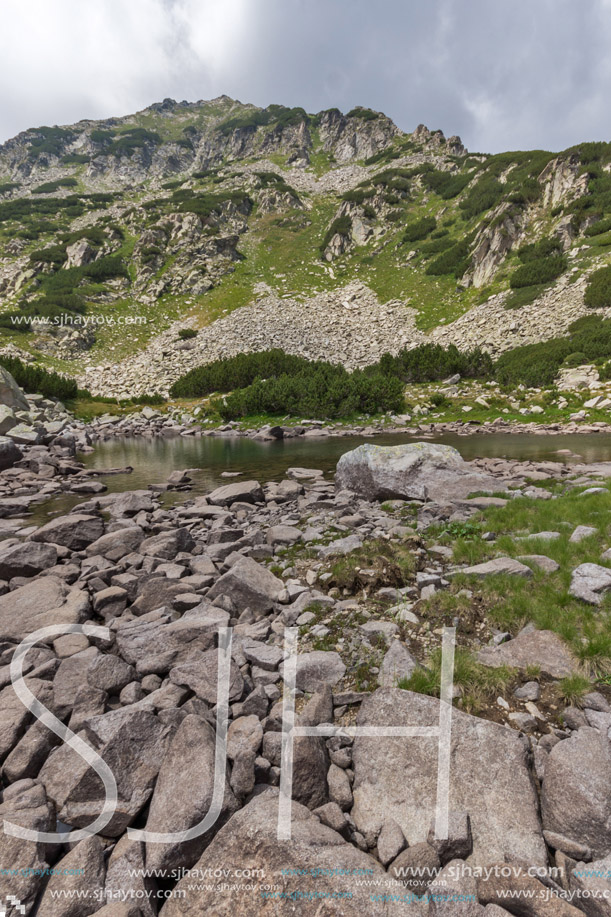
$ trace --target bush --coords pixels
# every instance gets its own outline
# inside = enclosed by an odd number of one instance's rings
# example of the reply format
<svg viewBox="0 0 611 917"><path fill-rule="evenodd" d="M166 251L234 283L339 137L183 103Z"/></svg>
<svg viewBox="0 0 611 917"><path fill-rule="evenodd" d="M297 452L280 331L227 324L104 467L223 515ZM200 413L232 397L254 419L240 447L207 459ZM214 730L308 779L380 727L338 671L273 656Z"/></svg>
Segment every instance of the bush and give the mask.
<svg viewBox="0 0 611 917"><path fill-rule="evenodd" d="M404 383L425 382L441 380L457 373L466 378L491 378L493 366L490 355L478 348L461 353L453 344L446 348L441 345L429 343L410 349L404 349L395 356L388 353L384 354L378 363L370 367L366 371L380 372L397 377Z"/></svg>
<svg viewBox="0 0 611 917"><path fill-rule="evenodd" d="M585 235L591 237L605 233L611 230L611 218L604 219L600 219L595 223L587 228L585 231Z"/></svg>
<svg viewBox="0 0 611 917"><path fill-rule="evenodd" d="M587 306L591 308L605 308L611 306L611 266L599 269L591 275L585 292L584 301Z"/></svg>
<svg viewBox="0 0 611 917"><path fill-rule="evenodd" d="M30 261L33 262L58 264L62 264L66 259L66 245L53 245L41 250L33 251L30 255Z"/></svg>
<svg viewBox="0 0 611 917"><path fill-rule="evenodd" d="M431 275L443 275L452 274L457 278L462 277L469 265L469 245L466 240L462 240L445 251L437 258L428 265L426 269L426 274Z"/></svg>
<svg viewBox="0 0 611 917"><path fill-rule="evenodd" d="M62 178L64 179L59 179L45 183L33 189L33 194L47 194L52 193L62 188L69 187L76 187L78 183L76 179L72 178Z"/></svg>
<svg viewBox="0 0 611 917"><path fill-rule="evenodd" d="M514 386L520 383L532 387L540 387L553 384L559 369L566 359L574 354L579 354L581 362L592 362L596 360L611 358L611 320L603 320L599 315L584 316L571 325L567 336L553 339L537 344L524 345L501 355L495 364L494 371L497 379L502 385Z"/></svg>
<svg viewBox="0 0 611 917"><path fill-rule="evenodd" d="M356 107L347 113L346 118L358 118L362 120L369 121L376 120L380 117L379 113L373 111L369 109L360 107Z"/></svg>
<svg viewBox="0 0 611 917"><path fill-rule="evenodd" d="M573 367L585 364L587 361L585 354L580 352L575 352L567 356L564 361L564 365L568 367Z"/></svg>
<svg viewBox="0 0 611 917"><path fill-rule="evenodd" d="M400 411L403 406L402 384L398 379L380 374L367 374L359 370L349 373L342 367L315 362L296 374L264 380L258 380L246 388L235 391L225 399L214 406L225 420L257 414L308 416L319 418L347 417L355 413L376 413L384 411Z"/></svg>
<svg viewBox="0 0 611 917"><path fill-rule="evenodd" d="M566 270L567 262L563 255L555 254L547 257L530 260L523 264L514 271L510 278L510 288L515 289L549 283L558 277Z"/></svg>
<svg viewBox="0 0 611 917"><path fill-rule="evenodd" d="M469 219L494 207L500 200L503 194L504 186L495 178L489 175L485 175L480 179L470 191L464 200L460 202L459 206L464 212L465 219Z"/></svg>
<svg viewBox="0 0 611 917"><path fill-rule="evenodd" d="M235 356L218 360L191 370L174 383L171 389L171 396L193 398L206 396L214 392L228 392L234 389L243 388L249 385L257 379L276 378L284 374L296 373L314 364L304 358L290 355L279 349L251 353L242 353Z"/></svg>
<svg viewBox="0 0 611 917"><path fill-rule="evenodd" d="M47 397L54 397L63 401L75 398L77 394L76 380L64 377L57 373L47 371L41 367L25 364L17 358L0 355L0 365L9 371L17 383L28 393L37 393Z"/></svg>
<svg viewBox="0 0 611 917"><path fill-rule="evenodd" d="M402 238L402 243L407 243L417 241L426 237L436 228L436 221L434 217L425 217L408 224L405 228Z"/></svg>
<svg viewBox="0 0 611 917"><path fill-rule="evenodd" d="M472 180L472 174L445 172L447 171L438 171L431 169L422 172L422 183L429 189L445 200L451 199L457 196L466 186Z"/></svg>
<svg viewBox="0 0 611 917"><path fill-rule="evenodd" d="M196 329L188 328L184 329L180 329L178 332L178 336L180 340L186 340L194 338L197 336L198 332Z"/></svg>
<svg viewBox="0 0 611 917"><path fill-rule="evenodd" d="M350 216L346 214L344 216L336 218L332 223L327 231L323 240L320 246L320 250L323 254L334 236L338 234L346 237L350 237L352 226L352 220Z"/></svg>
<svg viewBox="0 0 611 917"><path fill-rule="evenodd" d="M145 394L131 398L131 401L135 404L150 405L154 406L163 404L167 401L160 393L154 393L150 394Z"/></svg>

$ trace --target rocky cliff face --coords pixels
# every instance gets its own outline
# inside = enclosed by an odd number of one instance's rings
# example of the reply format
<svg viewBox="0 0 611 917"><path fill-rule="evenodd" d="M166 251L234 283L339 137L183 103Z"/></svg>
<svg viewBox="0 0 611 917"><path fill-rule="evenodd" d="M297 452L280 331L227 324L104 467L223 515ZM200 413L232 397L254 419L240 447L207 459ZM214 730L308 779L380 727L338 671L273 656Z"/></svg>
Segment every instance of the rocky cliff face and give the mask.
<svg viewBox="0 0 611 917"><path fill-rule="evenodd" d="M195 104L167 99L129 117L29 129L0 147L0 346L15 345L35 360L59 359L63 370L84 380L105 366L103 390L138 386L132 372L144 360L143 377L156 388L149 370L177 348L205 361L207 355L177 334L213 325L241 306L256 308L262 301L303 304L350 299L343 291L356 279L367 293L357 304L365 338L375 325L377 308L397 304L412 344L424 337L423 328L461 345L471 308L483 306L493 318L506 299L525 258L529 263L526 292L520 292L519 305L571 300L543 334L562 332L566 316L583 312L583 283L568 288L573 275L584 277L607 262L606 214L611 145L586 144L563 153L468 154L460 139L422 125L405 134L383 113L358 107L345 114L334 108L314 114L273 104L264 110L223 97ZM274 342L305 354L321 352L348 365L363 365L363 354L346 353L336 342L333 316L316 311L316 323L294 338L293 311L280 307ZM254 325L245 322L239 335L242 349L261 349ZM511 346L515 332L498 342L493 328L486 328L491 348ZM371 333L371 360L378 358L375 334Z"/></svg>

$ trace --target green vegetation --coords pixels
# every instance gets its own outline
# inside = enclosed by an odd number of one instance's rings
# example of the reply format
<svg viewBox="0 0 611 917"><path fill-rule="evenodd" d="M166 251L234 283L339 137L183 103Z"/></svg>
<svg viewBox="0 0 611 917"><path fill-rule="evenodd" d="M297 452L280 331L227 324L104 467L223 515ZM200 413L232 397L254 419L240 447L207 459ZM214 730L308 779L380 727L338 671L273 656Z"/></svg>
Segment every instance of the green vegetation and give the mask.
<svg viewBox="0 0 611 917"><path fill-rule="evenodd" d="M460 689L462 701L461 705L468 713L477 714L488 703L493 702L499 694L504 693L516 674L507 667L490 668L478 663L470 651L463 647L457 646L455 651L453 685ZM431 696L439 697L440 691L442 655L440 649L433 651L425 667L416 669L409 679L401 679L398 683L399 688Z"/></svg>
<svg viewBox="0 0 611 917"><path fill-rule="evenodd" d="M596 271L590 276L584 298L585 304L592 308L606 308L611 306L611 266L608 266Z"/></svg>
<svg viewBox="0 0 611 917"><path fill-rule="evenodd" d="M78 183L76 179L71 177L66 177L45 183L33 189L33 193L38 194L50 194L62 188L72 187L76 187Z"/></svg>
<svg viewBox="0 0 611 917"><path fill-rule="evenodd" d="M404 349L395 356L387 353L383 355L379 362L366 370L379 371L398 378L405 383L426 382L444 379L457 373L466 378L491 378L493 366L490 355L478 348L465 352L460 352L453 344L446 348L438 344L424 344L412 349Z"/></svg>
<svg viewBox="0 0 611 917"><path fill-rule="evenodd" d="M346 118L358 118L365 121L369 121L376 120L380 117L379 113L366 108L359 107L355 107L347 113Z"/></svg>
<svg viewBox="0 0 611 917"><path fill-rule="evenodd" d="M246 130L253 131L260 127L269 125L273 123L281 129L293 125L309 120L308 114L301 107L290 108L280 105L271 105L262 110L255 109L247 111L223 122L217 129L224 135L232 134L234 130Z"/></svg>
<svg viewBox="0 0 611 917"><path fill-rule="evenodd" d="M461 240L443 252L427 266L425 273L429 275L444 275L449 274L455 276L457 279L463 276L469 265L469 243L465 240Z"/></svg>
<svg viewBox="0 0 611 917"><path fill-rule="evenodd" d="M498 381L503 385L513 386L521 383L528 386L538 387L552 385L560 367L568 356L575 353L582 353L590 361L611 357L611 320L605 320L598 316L592 315L579 319L570 326L569 335L534 344L518 347L500 356L495 365L495 374Z"/></svg>
<svg viewBox="0 0 611 917"><path fill-rule="evenodd" d="M407 243L417 241L426 237L436 228L437 223L435 217L424 217L416 221L409 223L405 228L401 239L402 243Z"/></svg>
<svg viewBox="0 0 611 917"><path fill-rule="evenodd" d="M48 397L52 397L64 400L75 398L77 394L77 385L74 379L67 378L57 373L48 371L42 367L25 364L17 358L0 355L0 365L9 371L17 383L28 393L38 393Z"/></svg>
<svg viewBox="0 0 611 917"><path fill-rule="evenodd" d="M197 329L187 328L185 329L180 329L178 332L178 336L180 340L188 340L196 337L198 333Z"/></svg>
<svg viewBox="0 0 611 917"><path fill-rule="evenodd" d="M444 200L449 200L456 197L466 186L472 179L472 173L466 173L443 171L438 171L431 167L421 172L421 179L425 187L432 191Z"/></svg>
<svg viewBox="0 0 611 917"><path fill-rule="evenodd" d="M350 216L346 214L346 215L336 218L331 224L326 233L320 246L320 252L323 254L334 236L338 234L345 237L350 237L352 226L352 220Z"/></svg>

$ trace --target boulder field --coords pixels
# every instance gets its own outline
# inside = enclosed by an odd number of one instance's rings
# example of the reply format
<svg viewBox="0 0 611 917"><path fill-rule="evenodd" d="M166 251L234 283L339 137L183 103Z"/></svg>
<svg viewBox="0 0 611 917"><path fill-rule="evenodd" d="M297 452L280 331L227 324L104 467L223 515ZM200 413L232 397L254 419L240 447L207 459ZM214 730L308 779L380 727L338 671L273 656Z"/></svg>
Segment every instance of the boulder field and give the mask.
<svg viewBox="0 0 611 917"><path fill-rule="evenodd" d="M491 669L510 665L520 683L502 717L475 716L456 706L447 738L450 766L448 836L435 836L439 744L436 736L379 737L359 729L436 726L441 701L399 685L425 670L423 604L461 573L481 579L499 572L527 580L545 555L500 556L482 565L456 564L443 546L431 547L424 536L431 524L467 521L493 501L536 492L531 477L569 480L570 469L557 463L464 462L455 450L424 443L387 449L364 446L341 458L334 481L315 469L291 468L279 483L236 480L203 496L190 496L188 474L174 473L183 500L167 504L156 489L107 494L90 487L71 511L35 525L24 514L40 480L89 482L75 458L76 440L63 431L46 444L26 446L17 466L0 473L5 541L0 542L0 815L3 821L44 832L86 829L105 809L104 765L114 776L117 797L97 834L59 842L0 833L0 881L10 917L20 913L59 917L189 917L197 915L468 915L600 915L609 913L611 850L611 707L604 692L592 690L564 718L530 714L541 688L531 675L536 666L545 684L579 671L579 662L557 633L525 627L517 636L482 630L478 651L481 663ZM311 731L294 738L290 840L278 836L279 806L288 675L295 670L296 724ZM608 587L603 565L585 564L575 570L573 590L585 607L595 607ZM24 706L10 664L21 641L43 628L23 658L23 684L38 705ZM298 629L297 662L286 656L286 628ZM380 499L400 500L409 517L398 519L381 506ZM65 738L76 735L94 754L96 769ZM375 544L403 560L365 554ZM217 816L198 828L212 809Z"/></svg>

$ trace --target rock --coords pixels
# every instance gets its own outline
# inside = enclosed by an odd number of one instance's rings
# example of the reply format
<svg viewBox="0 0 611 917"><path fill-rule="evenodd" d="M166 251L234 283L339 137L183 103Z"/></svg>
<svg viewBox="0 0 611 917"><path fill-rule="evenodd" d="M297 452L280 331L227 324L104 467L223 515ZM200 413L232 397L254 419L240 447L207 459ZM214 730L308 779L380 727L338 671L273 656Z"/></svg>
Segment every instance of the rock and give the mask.
<svg viewBox="0 0 611 917"><path fill-rule="evenodd" d="M55 565L57 561L57 549L53 545L31 542L23 542L6 546L0 545L0 578L7 580L17 577L35 577L44 570Z"/></svg>
<svg viewBox="0 0 611 917"><path fill-rule="evenodd" d="M29 411L30 407L23 391L17 384L14 378L4 367L0 367L0 403L15 411Z"/></svg>
<svg viewBox="0 0 611 917"><path fill-rule="evenodd" d="M122 688L134 680L136 676L135 669L117 656L106 654L100 654L93 659L87 670L87 680L90 685L111 695L118 695Z"/></svg>
<svg viewBox="0 0 611 917"><path fill-rule="evenodd" d="M359 549L363 543L362 539L358 535L354 534L343 538L336 539L327 545L318 547L317 550L319 557L327 557L337 555L345 555Z"/></svg>
<svg viewBox="0 0 611 917"><path fill-rule="evenodd" d="M101 517L75 513L59 517L45 524L29 536L29 541L59 544L73 551L81 551L104 534L104 523Z"/></svg>
<svg viewBox="0 0 611 917"><path fill-rule="evenodd" d="M388 871L390 875L402 882L415 896L420 897L426 894L427 888L437 875L441 866L438 856L427 843L423 842L410 846L400 854L389 867Z"/></svg>
<svg viewBox="0 0 611 917"><path fill-rule="evenodd" d="M296 688L310 694L323 689L326 685L333 686L345 675L346 667L337 652L315 651L307 653L299 654L296 660ZM284 678L284 663L280 664L280 673Z"/></svg>
<svg viewBox="0 0 611 917"><path fill-rule="evenodd" d="M89 606L87 593L77 589L71 589L65 582L54 576L43 576L9 593L0 597L0 638L19 641L40 628L54 624L78 624L86 619Z"/></svg>
<svg viewBox="0 0 611 917"><path fill-rule="evenodd" d="M44 871L48 866L44 844L15 837L0 831L0 862L11 865L2 867L7 870L16 870L11 874L2 874L2 905L8 904L7 917L17 917L21 912L20 907L11 907L5 896L12 895L16 897L28 914L32 912L35 900L42 886ZM32 830L45 831L54 831L56 827L54 808L48 800L42 786L31 780L22 780L4 789L2 803L0 803L0 822L6 821Z"/></svg>
<svg viewBox="0 0 611 917"><path fill-rule="evenodd" d="M353 800L352 792L349 779L345 770L332 763L329 768L327 775L327 780L330 800L336 803L343 811L347 811L351 808Z"/></svg>
<svg viewBox="0 0 611 917"><path fill-rule="evenodd" d="M603 567L593 563L585 563L580 565L572 571L572 578L569 591L572 596L593 605L598 605L602 603L604 594L611 589L611 568Z"/></svg>
<svg viewBox="0 0 611 917"><path fill-rule="evenodd" d="M452 724L450 795L452 809L469 812L473 837L472 864L480 865L505 859L520 859L534 865L547 864L547 854L538 819L537 801L529 773L527 747L518 734L500 725L454 710ZM353 745L354 801L352 813L357 829L367 838L374 838L386 819L393 818L400 826L410 846L426 841L436 805L438 748L436 740L415 738L369 738L357 736ZM439 722L439 700L397 689L382 688L362 702L357 726L431 726Z"/></svg>
<svg viewBox="0 0 611 917"><path fill-rule="evenodd" d="M350 490L370 501L377 500L404 499L431 500L444 502L468 497L470 493L481 490L496 491L505 489L499 479L475 470L463 460L458 451L452 447L425 442L389 447L383 447L372 444L364 444L341 456L338 462L335 482L337 490Z"/></svg>
<svg viewBox="0 0 611 917"><path fill-rule="evenodd" d="M252 504L264 501L265 497L260 484L256 481L251 480L249 481L241 481L219 487L211 493L207 495L208 502L214 505L225 506L229 506L235 502L243 502Z"/></svg>
<svg viewBox="0 0 611 917"><path fill-rule="evenodd" d="M598 530L596 527L584 525L578 525L574 530L569 539L569 543L578 543L585 539L598 534Z"/></svg>
<svg viewBox="0 0 611 917"><path fill-rule="evenodd" d="M99 837L93 836L79 842L55 865L56 873L51 876L43 894L37 913L41 917L86 917L96 911L104 889L106 869L104 859L104 846Z"/></svg>
<svg viewBox="0 0 611 917"><path fill-rule="evenodd" d="M475 576L482 578L494 575L503 575L516 576L527 578L532 576L532 570L524 564L513 558L507 557L499 557L489 561L459 570L461 574Z"/></svg>
<svg viewBox="0 0 611 917"><path fill-rule="evenodd" d="M465 871L464 865L460 859L450 861L430 885L428 890L429 906L429 917L500 917L507 912L497 908L494 914L478 903L477 886L476 880Z"/></svg>
<svg viewBox="0 0 611 917"><path fill-rule="evenodd" d="M510 903L512 908L511 912L522 917L582 917L583 912L558 896L549 896L547 887L531 874L517 865L510 871L502 868L506 865L498 862L497 869L488 874L477 879L477 889L480 902L487 905L494 904L505 905Z"/></svg>
<svg viewBox="0 0 611 917"><path fill-rule="evenodd" d="M140 527L135 525L131 525L118 531L109 532L90 544L86 549L86 554L90 556L100 555L114 562L129 554L138 550L144 538L144 533Z"/></svg>
<svg viewBox="0 0 611 917"><path fill-rule="evenodd" d="M257 715L240 716L230 724L228 732L227 751L227 756L233 763L231 775L231 788L238 798L243 799L251 793L255 784L255 763L263 736L263 729Z"/></svg>
<svg viewBox="0 0 611 917"><path fill-rule="evenodd" d="M0 404L0 435L4 436L13 428L17 425L17 420L12 409L4 404Z"/></svg>
<svg viewBox="0 0 611 917"><path fill-rule="evenodd" d="M218 653L216 649L203 652L194 649L189 655L187 660L171 669L170 678L173 684L187 686L206 702L212 705L217 704ZM230 667L229 702L237 701L241 698L244 687L244 680L238 667L232 658Z"/></svg>
<svg viewBox="0 0 611 917"><path fill-rule="evenodd" d="M432 820L427 837L427 843L434 849L443 865L454 859L467 860L473 849L473 842L470 819L469 815L465 812L449 811L448 816L448 838L437 838L435 834L435 819Z"/></svg>
<svg viewBox="0 0 611 917"><path fill-rule="evenodd" d="M396 687L398 682L403 679L409 679L414 672L419 666L417 661L411 654L405 645L398 640L393 640L383 659L378 677L378 682L381 687Z"/></svg>
<svg viewBox="0 0 611 917"><path fill-rule="evenodd" d="M284 583L268 570L249 557L240 557L226 573L222 575L210 589L207 595L207 599L212 600L222 595L228 596L240 613L246 606L255 612L268 612L284 593Z"/></svg>
<svg viewBox="0 0 611 917"><path fill-rule="evenodd" d="M274 891L262 894L258 882L252 882L253 890L228 890L220 896L214 884L200 883L198 891L186 890L194 881L187 876L175 886L179 894L170 898L161 909L160 917L197 917L209 913L221 917L272 917L294 911L291 894L299 901L298 910L303 917L361 917L365 913L378 917L414 917L423 913L415 904L371 900L371 890L355 886L354 875L365 875L371 879L385 880L385 872L377 861L344 840L339 834L322 824L306 807L292 803L291 841L278 841L277 836L278 801L275 791L270 790L255 798L232 817L218 833L195 866L200 870L212 870L234 864L264 870L265 876L273 880L281 879L280 899ZM325 894L324 911L321 909L321 894ZM248 858L245 862L245 839Z"/></svg>
<svg viewBox="0 0 611 917"><path fill-rule="evenodd" d="M531 701L535 702L539 700L541 693L541 689L538 683L533 681L529 681L515 690L514 689L513 696L520 700L527 701Z"/></svg>
<svg viewBox="0 0 611 917"><path fill-rule="evenodd" d="M400 854L406 845L405 837L400 827L394 819L390 818L383 823L377 842L377 852L381 863L386 866Z"/></svg>
<svg viewBox="0 0 611 917"><path fill-rule="evenodd" d="M0 471L13 467L15 463L21 460L23 456L22 452L13 441L13 440L5 436L0 436Z"/></svg>
<svg viewBox="0 0 611 917"><path fill-rule="evenodd" d="M549 574L556 572L560 566L557 562L545 555L532 554L530 555L517 556L517 560L528 565L532 565L541 570Z"/></svg>
<svg viewBox="0 0 611 917"><path fill-rule="evenodd" d="M479 662L492 667L507 666L514 667L524 670L530 666L539 666L542 672L554 678L563 678L578 671L578 663L563 640L552 631L535 631L520 634L515 638L497 646L482 647L477 656Z"/></svg>
<svg viewBox="0 0 611 917"><path fill-rule="evenodd" d="M572 891L576 891L578 896L576 899L580 904L587 917L608 917L609 913L611 897L611 855L606 858L589 863L578 862L570 874L570 887Z"/></svg>
<svg viewBox="0 0 611 917"><path fill-rule="evenodd" d="M246 659L253 664L268 671L276 671L283 658L283 652L279 647L253 640L247 639L242 642L242 651Z"/></svg>
<svg viewBox="0 0 611 917"><path fill-rule="evenodd" d="M276 525L270 527L267 532L267 543L273 546L279 545L284 546L290 546L301 540L303 536L301 530L294 526L288 525Z"/></svg>
<svg viewBox="0 0 611 917"><path fill-rule="evenodd" d="M105 836L115 837L122 834L148 802L162 761L168 732L157 718L146 711L123 708L88 720L85 732L81 735L108 764L117 781L118 795L117 808L109 823L104 829ZM51 754L41 771L38 778L57 807L58 818L65 823L77 827L84 827L94 820L102 810L105 796L103 785L97 775L82 758L67 745L63 745Z"/></svg>
<svg viewBox="0 0 611 917"><path fill-rule="evenodd" d="M112 903L106 907L129 907L127 914L120 913L108 914L108 917L155 917L156 913L154 906L158 889L155 880L145 875L144 845L124 835L115 846L108 861L105 891L107 897ZM97 917L105 917L105 907L96 912ZM118 901L119 898L127 903L121 906Z"/></svg>
<svg viewBox="0 0 611 917"><path fill-rule="evenodd" d="M589 727L584 727L553 747L546 762L542 791L542 816L544 829L562 835L579 844L590 847L595 858L607 856L611 851L611 797L609 790L611 783L611 744L606 736Z"/></svg>
<svg viewBox="0 0 611 917"><path fill-rule="evenodd" d="M7 436L15 443L19 445L36 445L42 441L43 430L39 427L34 427L25 423L18 423L16 426L12 427Z"/></svg>
<svg viewBox="0 0 611 917"><path fill-rule="evenodd" d="M214 782L216 737L214 731L206 721L195 715L188 715L181 723L171 741L160 769L150 805L145 830L168 833L184 831L197 825L211 808ZM192 840L181 842L146 844L146 864L148 869L169 870L179 867L192 867L217 832L237 808L238 804L225 777L225 782L222 806L218 821L208 830Z"/></svg>
<svg viewBox="0 0 611 917"><path fill-rule="evenodd" d="M127 621L118 625L116 635L118 649L122 657L130 664L135 666L141 674L166 673L176 664L192 655L196 651L205 651L213 647L218 628L228 623L228 613L205 604L186 613L178 620L173 620L167 609L155 611L133 621Z"/></svg>
<svg viewBox="0 0 611 917"><path fill-rule="evenodd" d="M164 532L155 536L148 538L141 542L138 549L141 554L148 555L166 560L173 560L179 552L191 552L195 545L195 543L188 529L183 527L179 527L169 532Z"/></svg>

